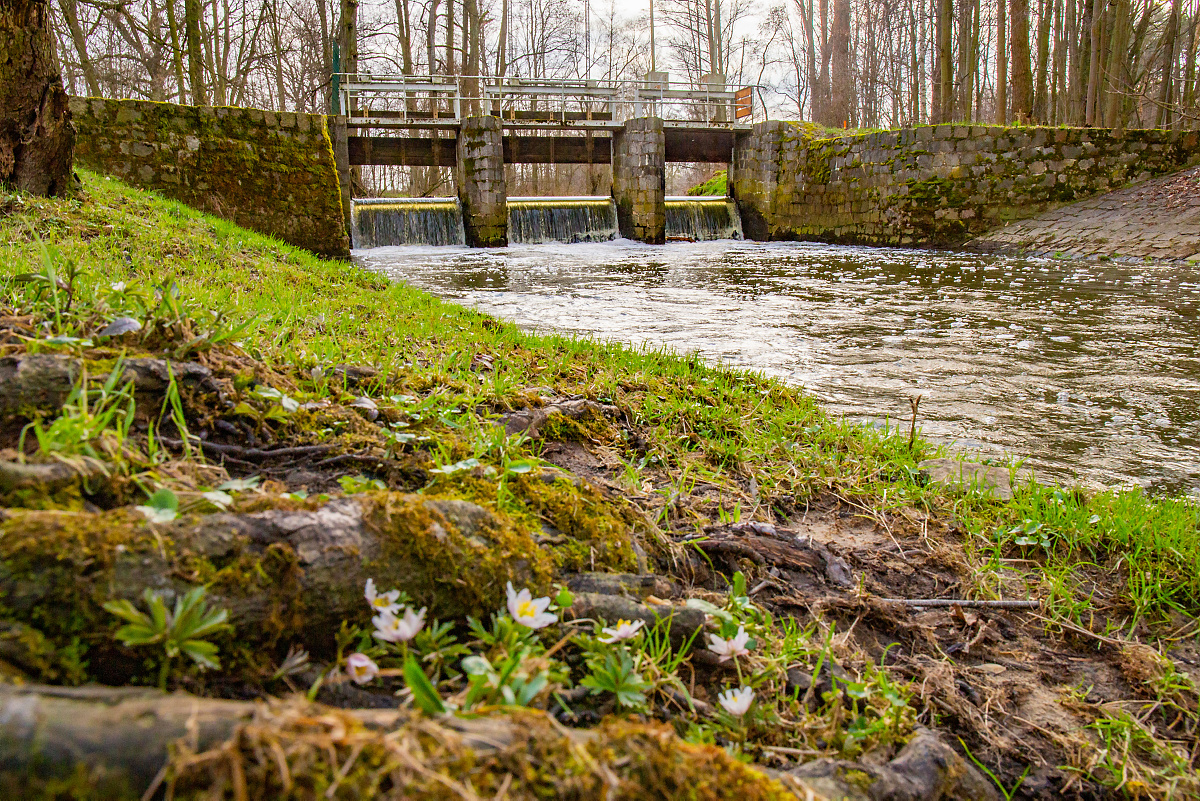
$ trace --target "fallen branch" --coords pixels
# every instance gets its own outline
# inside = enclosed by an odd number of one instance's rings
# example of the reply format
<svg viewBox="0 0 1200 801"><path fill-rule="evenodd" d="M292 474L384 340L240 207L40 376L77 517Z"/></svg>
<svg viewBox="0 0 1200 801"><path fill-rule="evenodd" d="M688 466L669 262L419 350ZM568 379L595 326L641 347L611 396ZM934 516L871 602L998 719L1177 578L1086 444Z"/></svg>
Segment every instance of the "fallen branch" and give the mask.
<svg viewBox="0 0 1200 801"><path fill-rule="evenodd" d="M335 446L329 445L297 446L272 449L249 448L233 445L226 445L199 440L192 444L206 451L247 461L261 461L269 459L322 455L332 450ZM182 449L186 446L183 441L160 436L159 441L168 446L177 449Z"/></svg>
<svg viewBox="0 0 1200 801"><path fill-rule="evenodd" d="M35 464L0 461L0 495L20 490L36 488L51 493L80 481L85 481L103 476L105 472L102 464L95 460L88 459L78 463L56 462L41 464Z"/></svg>
<svg viewBox="0 0 1200 801"><path fill-rule="evenodd" d="M1041 602L1037 600L983 600L961 599L878 599L883 603L901 604L906 606L935 608L944 607L979 608L1023 609L1033 609L1040 608Z"/></svg>

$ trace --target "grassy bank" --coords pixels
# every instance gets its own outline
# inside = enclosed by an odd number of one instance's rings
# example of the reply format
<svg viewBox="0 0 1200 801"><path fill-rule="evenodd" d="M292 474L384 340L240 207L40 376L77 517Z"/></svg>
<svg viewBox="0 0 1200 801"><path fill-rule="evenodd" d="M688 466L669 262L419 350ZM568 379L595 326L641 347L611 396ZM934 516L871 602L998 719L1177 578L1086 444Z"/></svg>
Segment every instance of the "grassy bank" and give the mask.
<svg viewBox="0 0 1200 801"><path fill-rule="evenodd" d="M914 511L954 521L980 566L1012 574L1010 558L1043 566L1028 590L1049 600L1052 612L1081 623L1099 607L1119 626L1200 610L1200 512L1186 500L1150 499L1135 491L1090 494L1034 485L1019 489L1012 503L993 502L986 493L952 492L923 481L917 464L936 450L901 427L891 430L849 424L825 415L804 392L753 374L709 367L694 357L555 336L533 335L347 264L329 262L164 200L88 174L85 199L57 201L10 197L0 207L0 260L5 266L4 295L17 305L38 287L11 283L12 275L41 271L47 256L34 234L46 243L53 258L79 269L74 305L47 334L83 338L94 332L96 308L112 316L145 314L146 295L174 286L183 314L217 314L213 332L230 332L256 360L289 373L312 375L314 369L339 364L371 365L402 390L420 394L427 416L451 421L465 409L520 409L538 386L619 406L648 434L644 443L615 443L632 490L647 488L669 501L702 483L721 489L703 512L750 517L794 514L815 496L832 490L861 505L864 516ZM304 388L315 400L337 390L330 381L316 380ZM985 579L976 590L985 594L998 586Z"/></svg>
<svg viewBox="0 0 1200 801"><path fill-rule="evenodd" d="M26 650L26 673L50 681L169 682L172 659L136 661L105 610L137 624L139 612L111 600L122 581L210 587L240 625L236 638L212 620L227 679L181 670L175 686L218 696L279 692L296 642L337 668L353 646L395 661L418 707L439 711L442 695L466 706L510 703L483 668L477 683L451 668L463 655L522 665L520 692L550 708L549 687L577 690L612 690L618 711L636 710L665 719L695 744L720 744L741 758L892 755L923 725L947 725L1011 787L1030 760L1027 741L994 732L990 718L1035 682L1053 703L1006 721L1051 750L1046 774L1166 797L1188 783L1198 724L1195 686L1163 652L1191 643L1200 602L1200 515L1189 501L1019 483L1005 502L986 487L932 484L920 463L943 453L910 430L856 425L828 416L803 391L751 373L707 366L698 357L550 335L535 335L345 263L330 262L100 177L85 174L83 195L58 201L0 194L0 370L20 361L30 372L70 359L82 369L66 402L39 405L0 389L0 669L17 643ZM644 597L707 613L709 629L731 639L740 626L754 643L744 663L696 662L653 625L633 655L586 638L568 647L486 621L512 582L554 595L564 582L592 571L642 575ZM420 694L406 657L339 623L362 615L361 586L366 577L397 588L447 624L418 647L432 684ZM363 559L328 563L304 543L282 543L274 514L296 515L321 530L342 528ZM899 607L880 598L1036 599L1041 609L1019 618ZM745 719L684 709L735 682L760 693ZM593 600L593 616L610 622L646 605ZM157 374L126 385L128 363L158 360ZM88 479L72 483L46 478L62 464ZM239 551L211 533L222 525L240 533ZM1064 648L1087 670L1057 668ZM59 608L28 602L44 586ZM46 385L22 379L31 398Z"/></svg>

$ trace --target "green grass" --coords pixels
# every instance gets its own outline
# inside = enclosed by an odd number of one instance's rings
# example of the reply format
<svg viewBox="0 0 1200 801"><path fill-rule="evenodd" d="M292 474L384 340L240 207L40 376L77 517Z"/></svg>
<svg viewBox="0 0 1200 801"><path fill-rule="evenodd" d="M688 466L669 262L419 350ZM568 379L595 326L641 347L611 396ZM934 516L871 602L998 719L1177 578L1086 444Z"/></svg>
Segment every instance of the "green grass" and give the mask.
<svg viewBox="0 0 1200 801"><path fill-rule="evenodd" d="M756 374L708 366L693 356L552 335L534 335L349 264L328 261L114 181L84 173L84 196L60 201L0 194L0 306L27 307L37 288L12 277L45 269L47 256L33 232L46 241L50 257L79 271L69 309L57 298L52 336L93 337L102 316L154 314L160 325L191 326L193 336L215 342L236 336L250 355L283 372L301 376L342 363L371 365L390 378L389 391L409 391L429 414L449 420L464 410L500 410L528 405L527 389L540 386L619 405L644 435L644 443L616 442L632 483L648 472L666 473L677 492L702 481L722 487L724 512L760 517L772 510L787 516L824 492L835 491L876 517L914 509L957 525L969 552L983 569L978 592L1014 589L991 579L1011 559L1034 559L1028 591L1062 602L1050 610L1085 624L1085 613L1103 607L1115 627L1165 619L1173 610L1200 611L1200 542L1197 507L1191 501L1149 498L1138 492L1079 493L1031 484L1006 505L976 493L923 485L916 464L938 450L919 439L911 449L907 429L859 426L828 416L802 391ZM1019 544L1012 528L1038 526L1038 544ZM326 392L329 381L312 380L305 391ZM118 294L111 287L116 281L131 285Z"/></svg>
<svg viewBox="0 0 1200 801"><path fill-rule="evenodd" d="M728 191L727 181L728 175L727 170L721 170L705 181L689 189L687 193L690 196L728 196Z"/></svg>

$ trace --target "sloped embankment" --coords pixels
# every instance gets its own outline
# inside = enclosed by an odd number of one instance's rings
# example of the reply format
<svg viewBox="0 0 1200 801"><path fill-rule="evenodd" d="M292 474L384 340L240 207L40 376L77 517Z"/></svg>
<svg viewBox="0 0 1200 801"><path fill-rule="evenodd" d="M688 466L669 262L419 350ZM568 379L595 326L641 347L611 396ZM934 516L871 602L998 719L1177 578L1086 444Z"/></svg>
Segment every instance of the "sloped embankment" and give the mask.
<svg viewBox="0 0 1200 801"><path fill-rule="evenodd" d="M0 783L13 797L60 796L98 785L113 797L140 798L150 787L171 797L744 797L992 798L1015 787L1018 796L1194 795L1196 698L1185 640L1193 624L1196 509L1186 503L1018 484L1004 502L988 484L940 486L918 468L932 449L908 431L867 430L827 419L802 393L756 376L710 368L690 358L530 334L344 265L327 263L191 211L89 176L85 196L67 201L0 198L5 264L0 329L0 625L0 714L13 723L0 743Z"/></svg>

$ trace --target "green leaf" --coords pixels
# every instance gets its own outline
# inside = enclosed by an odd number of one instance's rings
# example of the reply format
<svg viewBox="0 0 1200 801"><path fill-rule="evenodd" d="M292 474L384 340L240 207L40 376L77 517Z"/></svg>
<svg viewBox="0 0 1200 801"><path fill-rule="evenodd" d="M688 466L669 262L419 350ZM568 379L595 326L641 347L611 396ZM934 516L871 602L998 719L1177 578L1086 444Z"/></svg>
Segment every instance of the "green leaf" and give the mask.
<svg viewBox="0 0 1200 801"><path fill-rule="evenodd" d="M448 475L480 466L479 460L475 458L469 458L450 465L447 465L432 469L431 472Z"/></svg>
<svg viewBox="0 0 1200 801"><path fill-rule="evenodd" d="M152 644L159 641L162 636L162 632L157 632L148 626L141 624L132 624L123 625L113 636L127 646L134 646Z"/></svg>
<svg viewBox="0 0 1200 801"><path fill-rule="evenodd" d="M218 650L217 645L201 640L186 640L180 644L180 650L198 664L202 669L220 669L220 663L217 656Z"/></svg>
<svg viewBox="0 0 1200 801"><path fill-rule="evenodd" d="M258 412L256 409L245 402L241 402L236 405L232 411L232 414L237 415L253 417L258 417Z"/></svg>
<svg viewBox="0 0 1200 801"><path fill-rule="evenodd" d="M444 715L448 710L437 691L424 672L414 655L410 654L406 657L403 667L403 674L406 683L412 693L414 702L418 708L427 714L433 716Z"/></svg>
<svg viewBox="0 0 1200 801"><path fill-rule="evenodd" d="M517 474L524 474L530 472L537 468L537 463L533 460L517 460L510 462L507 466L507 472Z"/></svg>
<svg viewBox="0 0 1200 801"><path fill-rule="evenodd" d="M686 601L686 606L702 611L709 615L714 616L726 622L733 623L735 618L727 611L699 598L693 598Z"/></svg>
<svg viewBox="0 0 1200 801"><path fill-rule="evenodd" d="M102 606L105 610L131 623L141 625L148 627L152 625L149 617L143 612L137 609L130 601L121 599L107 602Z"/></svg>
<svg viewBox="0 0 1200 801"><path fill-rule="evenodd" d="M574 597L570 590L565 587L560 589L555 598L555 605L560 608L564 609L572 606L574 601Z"/></svg>
<svg viewBox="0 0 1200 801"><path fill-rule="evenodd" d="M150 496L147 505L153 509L164 510L177 511L179 504L178 498L173 491L163 488L158 490Z"/></svg>
<svg viewBox="0 0 1200 801"><path fill-rule="evenodd" d="M223 510L227 509L232 503L233 499L231 495L223 491L217 490L203 493L202 497L210 503Z"/></svg>
<svg viewBox="0 0 1200 801"><path fill-rule="evenodd" d="M484 658L476 655L472 655L463 659L460 666L463 672L470 676L478 676L487 674L493 672L491 664Z"/></svg>
<svg viewBox="0 0 1200 801"><path fill-rule="evenodd" d="M229 492L241 492L256 488L261 481L261 477L256 475L247 478L233 479L225 482L218 486L217 490Z"/></svg>

